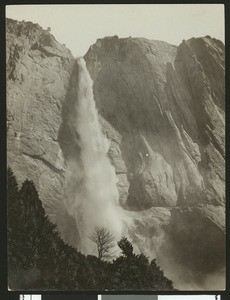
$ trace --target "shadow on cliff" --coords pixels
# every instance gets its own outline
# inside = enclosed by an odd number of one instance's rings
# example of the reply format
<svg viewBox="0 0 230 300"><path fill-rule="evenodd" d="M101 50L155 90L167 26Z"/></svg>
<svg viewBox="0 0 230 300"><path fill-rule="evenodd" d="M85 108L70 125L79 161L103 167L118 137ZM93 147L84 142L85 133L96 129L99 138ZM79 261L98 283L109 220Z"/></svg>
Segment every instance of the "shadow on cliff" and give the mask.
<svg viewBox="0 0 230 300"><path fill-rule="evenodd" d="M80 154L80 149L75 141L76 137L78 139L77 132L71 132L70 128L68 125L69 119L72 112L72 109L76 100L76 85L78 78L78 72L76 60L70 77L69 84L67 91L66 96L63 103L62 112L62 123L59 129L58 138L59 144L63 154L65 162L73 160L74 161ZM56 215L56 223L62 236L65 241L71 245L77 246L80 238L76 223L75 217L71 213L71 208L68 209L66 201L66 185L64 180L63 185L63 206L59 210ZM72 189L71 193L74 193L74 189L78 188L77 184L73 186L68 186L69 189Z"/></svg>
<svg viewBox="0 0 230 300"><path fill-rule="evenodd" d="M63 101L62 114L62 123L60 127L58 137L59 143L63 153L64 157L65 160L71 158L75 158L80 154L80 150L79 146L75 143L75 138L80 138L77 136L77 132L71 132L69 125L68 126L70 116L71 116L74 105L77 100L77 91L78 73L78 69L76 61L75 61L71 76L69 82L69 84L64 102ZM75 137L73 136L76 135Z"/></svg>
<svg viewBox="0 0 230 300"><path fill-rule="evenodd" d="M176 208L172 210L170 223L166 226L164 228L165 233L161 245L157 254L158 261L165 270L166 275L170 277L175 283L175 287L181 290L192 290L196 289L205 290L212 288L217 290L225 288L226 243L225 242L225 234L223 229L215 224L207 215L205 218L205 213L200 206L199 208L186 208L182 209Z"/></svg>

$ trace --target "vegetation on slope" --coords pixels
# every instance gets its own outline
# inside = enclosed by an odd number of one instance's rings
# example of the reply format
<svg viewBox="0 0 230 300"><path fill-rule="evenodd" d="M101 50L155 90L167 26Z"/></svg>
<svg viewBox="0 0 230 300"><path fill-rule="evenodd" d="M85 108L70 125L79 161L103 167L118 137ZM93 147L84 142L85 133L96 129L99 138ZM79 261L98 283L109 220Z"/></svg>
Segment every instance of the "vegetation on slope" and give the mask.
<svg viewBox="0 0 230 300"><path fill-rule="evenodd" d="M134 254L132 244L124 237L117 243L123 253L118 257L111 261L90 255L86 256L81 253L75 248L65 243L61 238L56 227L48 218L43 207L34 183L32 181L26 180L19 189L16 178L11 169L8 169L8 277L10 289L35 289L58 290L165 290L169 290L173 289L172 281L165 277L163 272L153 259L150 263L146 256L142 254Z"/></svg>

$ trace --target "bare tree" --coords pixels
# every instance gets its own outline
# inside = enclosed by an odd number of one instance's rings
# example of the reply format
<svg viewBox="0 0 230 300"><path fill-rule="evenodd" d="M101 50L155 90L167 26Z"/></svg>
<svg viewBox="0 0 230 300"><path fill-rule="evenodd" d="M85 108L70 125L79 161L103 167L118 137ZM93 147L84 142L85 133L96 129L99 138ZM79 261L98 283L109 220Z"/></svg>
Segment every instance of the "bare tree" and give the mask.
<svg viewBox="0 0 230 300"><path fill-rule="evenodd" d="M113 255L112 247L113 249L115 245L114 240L115 240L114 236L110 233L110 231L103 227L96 227L93 233L90 237L90 240L96 244L96 249L98 257L101 260L106 259L110 259Z"/></svg>

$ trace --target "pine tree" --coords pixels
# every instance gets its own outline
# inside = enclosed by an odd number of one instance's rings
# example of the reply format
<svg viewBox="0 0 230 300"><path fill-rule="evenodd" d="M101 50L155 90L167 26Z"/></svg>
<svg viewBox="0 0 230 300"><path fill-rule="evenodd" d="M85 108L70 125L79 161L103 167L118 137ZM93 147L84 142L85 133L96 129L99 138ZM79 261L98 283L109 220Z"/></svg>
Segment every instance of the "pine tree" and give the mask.
<svg viewBox="0 0 230 300"><path fill-rule="evenodd" d="M126 237L124 237L117 243L119 247L122 251L123 255L126 255L124 256L129 257L133 255L133 248L132 244L128 241Z"/></svg>
<svg viewBox="0 0 230 300"><path fill-rule="evenodd" d="M33 182L28 180L26 180L22 185L20 192L20 205L21 203L19 221L21 232L20 236L22 245L21 246L21 254L25 257L24 264L24 268L36 268L37 262L39 258L39 249L41 241L41 237L44 227L45 212L41 202L39 198L38 193Z"/></svg>
<svg viewBox="0 0 230 300"><path fill-rule="evenodd" d="M150 264L147 257L143 254L139 254L137 255L133 253L133 247L131 243L124 236L118 243L123 255L119 257L115 260L111 266L110 273L110 288L114 289L127 290L169 290L173 289L172 281L165 277L163 272L157 264L154 259Z"/></svg>

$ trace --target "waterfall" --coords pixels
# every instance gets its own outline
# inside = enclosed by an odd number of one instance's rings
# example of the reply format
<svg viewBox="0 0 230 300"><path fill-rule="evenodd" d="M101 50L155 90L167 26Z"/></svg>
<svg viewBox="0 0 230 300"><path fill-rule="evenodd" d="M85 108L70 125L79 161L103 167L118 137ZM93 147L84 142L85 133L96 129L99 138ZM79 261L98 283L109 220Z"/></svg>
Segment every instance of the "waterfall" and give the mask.
<svg viewBox="0 0 230 300"><path fill-rule="evenodd" d="M80 148L80 157L73 158L67 162L66 181L65 186L66 206L70 214L74 216L79 234L79 238L78 249L87 254L92 254L92 245L89 237L93 232L96 226L105 227L113 234L117 241L121 236L122 230L121 209L118 204L119 196L117 185L117 177L115 171L107 155L109 147L109 141L104 135L101 127L93 93L93 84L86 66L84 59L80 58L77 62L78 75L76 85L76 98L68 121L68 125L74 139L74 143Z"/></svg>

